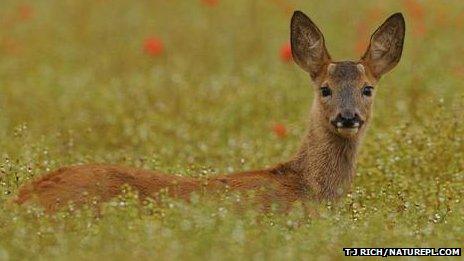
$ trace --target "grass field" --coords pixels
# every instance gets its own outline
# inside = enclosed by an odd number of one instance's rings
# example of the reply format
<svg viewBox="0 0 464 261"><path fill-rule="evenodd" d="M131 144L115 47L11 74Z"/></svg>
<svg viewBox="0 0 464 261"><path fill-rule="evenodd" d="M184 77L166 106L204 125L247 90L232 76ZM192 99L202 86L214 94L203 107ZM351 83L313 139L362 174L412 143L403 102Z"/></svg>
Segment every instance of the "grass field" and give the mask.
<svg viewBox="0 0 464 261"><path fill-rule="evenodd" d="M334 1L257 0L179 1L68 0L17 1L2 0L0 7L0 260L91 259L145 259L168 260L181 259L246 260L318 259L329 260L343 257L342 247L464 247L464 56L464 4L460 1ZM329 51L336 60L357 59L362 53L371 33L393 12L401 11L405 14L407 29L404 53L399 66L381 80L376 99L374 118L360 151L357 173L351 192L341 202L317 206L321 218L307 219L297 207L291 214L260 213L251 209L240 213L234 212L235 197L226 195L218 201L194 198L192 205L166 198L164 204L139 207L131 193L107 205L103 215L97 219L88 210L70 210L48 217L37 207L7 208L7 202L22 184L44 172L64 165L97 162L115 163L191 176L200 176L261 168L288 159L297 149L308 122L308 113L313 94L308 76L286 57L290 17L294 9L304 10L319 26L325 35Z"/></svg>

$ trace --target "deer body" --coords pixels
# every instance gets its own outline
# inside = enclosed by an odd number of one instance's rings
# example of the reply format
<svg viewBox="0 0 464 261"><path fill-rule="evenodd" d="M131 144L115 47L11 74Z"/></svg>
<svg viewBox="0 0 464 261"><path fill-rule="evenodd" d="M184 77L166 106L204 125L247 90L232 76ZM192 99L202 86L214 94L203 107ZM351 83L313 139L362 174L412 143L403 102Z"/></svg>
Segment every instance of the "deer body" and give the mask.
<svg viewBox="0 0 464 261"><path fill-rule="evenodd" d="M304 188L298 176L290 173L278 173L272 169L268 170L238 173L220 176L208 179L196 179L119 166L109 165L84 165L62 168L47 174L43 177L23 187L16 201L20 204L31 200L41 205L49 212L53 212L65 206L70 202L78 206L89 203L95 198L100 202L107 201L116 196L121 194L123 185L127 185L137 192L140 198L156 198L158 193L165 190L169 196L189 201L192 191L201 194L205 192L213 193L227 190L240 191L254 191L256 200L260 202L265 209L275 203L285 207L293 202L306 196Z"/></svg>
<svg viewBox="0 0 464 261"><path fill-rule="evenodd" d="M373 34L368 49L359 62L333 62L326 49L323 35L313 22L301 12L295 11L291 23L291 34L292 54L296 63L309 74L315 86L314 90L315 94L310 116L311 126L297 154L290 160L269 169L223 175L201 179L164 174L152 171L109 165L88 165L65 167L43 175L30 183L22 186L15 201L19 204L27 202L37 202L51 212L55 211L71 201L78 206L94 198L106 201L120 194L124 184L132 187L142 198L151 197L164 190L171 196L188 200L192 192L205 193L213 193L225 190L244 192L249 191L255 192L256 200L266 208L275 203L287 208L294 202L300 200L333 200L342 196L351 183L355 173L356 156L360 141L370 119L374 86L383 74L392 69L400 60L405 29L403 16L398 13L391 16Z"/></svg>
<svg viewBox="0 0 464 261"><path fill-rule="evenodd" d="M33 200L50 212L56 211L71 202L76 205L88 203L96 197L100 201L107 201L121 193L123 185L127 185L134 189L141 198L154 197L164 189L172 197L188 200L192 192L200 193L217 192L226 190L237 191L255 191L255 200L259 201L264 208L268 208L273 204L278 204L285 209L292 205L295 201L311 199L316 200L335 199L343 195L343 191L350 182L355 172L355 166L356 144L329 140L321 143L318 136L311 130L300 151L294 159L269 169L254 171L221 175L214 177L202 179L172 175L146 170L113 165L82 165L59 168L22 187L16 201L20 204Z"/></svg>

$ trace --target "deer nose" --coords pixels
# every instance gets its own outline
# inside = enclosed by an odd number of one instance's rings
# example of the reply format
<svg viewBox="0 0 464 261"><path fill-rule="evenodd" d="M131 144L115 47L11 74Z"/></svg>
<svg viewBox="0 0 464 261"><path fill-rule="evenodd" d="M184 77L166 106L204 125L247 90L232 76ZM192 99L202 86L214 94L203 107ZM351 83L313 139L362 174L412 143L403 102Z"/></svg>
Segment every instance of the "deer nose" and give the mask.
<svg viewBox="0 0 464 261"><path fill-rule="evenodd" d="M338 128L359 128L362 123L362 122L358 114L352 111L343 111L337 115L336 120L335 118L334 125Z"/></svg>

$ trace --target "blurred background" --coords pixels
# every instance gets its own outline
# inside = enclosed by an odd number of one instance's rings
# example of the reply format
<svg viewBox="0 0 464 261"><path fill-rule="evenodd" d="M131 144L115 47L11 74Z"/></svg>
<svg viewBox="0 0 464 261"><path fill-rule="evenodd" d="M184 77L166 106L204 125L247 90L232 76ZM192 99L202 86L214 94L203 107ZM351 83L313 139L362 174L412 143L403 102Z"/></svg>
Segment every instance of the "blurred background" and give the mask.
<svg viewBox="0 0 464 261"><path fill-rule="evenodd" d="M407 25L405 48L401 63L380 82L372 133L388 133L402 122L418 127L438 108L432 102L441 100L444 107L452 109L455 99L462 99L464 71L463 49L464 5L459 1L410 0L394 1L351 1L241 0L139 1L107 0L57 1L15 1L5 0L0 2L0 138L1 152L12 157L26 158L30 168L40 170L62 164L96 161L115 162L164 168L177 166L181 169L190 164L213 165L221 171L271 164L291 156L305 130L312 93L308 76L293 63L289 44L289 23L293 10L302 10L312 18L324 33L329 51L335 60L358 59L365 50L371 34L391 13L404 12Z"/></svg>

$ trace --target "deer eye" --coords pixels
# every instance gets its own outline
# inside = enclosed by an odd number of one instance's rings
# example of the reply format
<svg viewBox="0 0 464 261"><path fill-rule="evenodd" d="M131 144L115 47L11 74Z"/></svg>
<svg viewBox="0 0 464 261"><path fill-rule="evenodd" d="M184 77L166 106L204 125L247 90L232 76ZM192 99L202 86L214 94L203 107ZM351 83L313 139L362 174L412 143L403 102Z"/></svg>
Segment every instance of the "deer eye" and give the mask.
<svg viewBox="0 0 464 261"><path fill-rule="evenodd" d="M323 97L327 97L331 95L332 93L331 89L328 87L322 87L320 88L321 94Z"/></svg>
<svg viewBox="0 0 464 261"><path fill-rule="evenodd" d="M365 96L372 96L372 93L374 88L371 86L365 86L362 90L362 94Z"/></svg>

